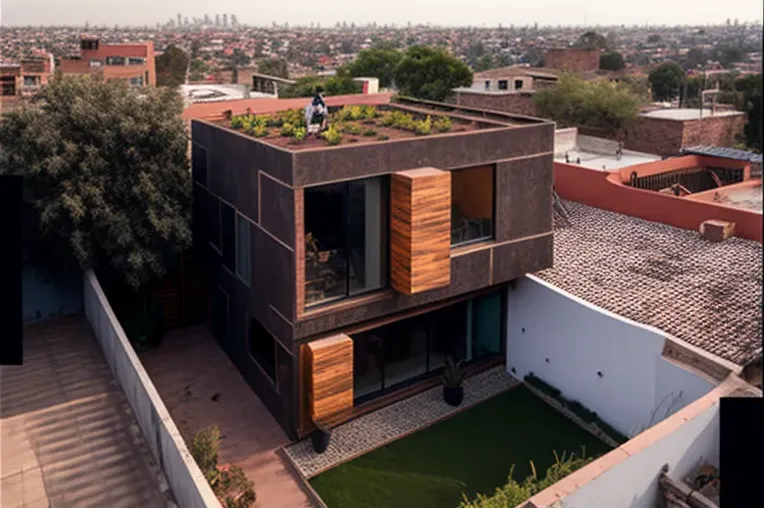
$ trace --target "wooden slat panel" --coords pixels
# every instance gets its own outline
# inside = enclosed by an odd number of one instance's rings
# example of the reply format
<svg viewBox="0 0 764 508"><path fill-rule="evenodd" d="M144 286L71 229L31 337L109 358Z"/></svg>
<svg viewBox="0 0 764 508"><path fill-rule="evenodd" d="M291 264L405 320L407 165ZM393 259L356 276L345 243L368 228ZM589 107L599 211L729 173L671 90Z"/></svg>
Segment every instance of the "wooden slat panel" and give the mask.
<svg viewBox="0 0 764 508"><path fill-rule="evenodd" d="M346 335L341 334L307 343L306 366L309 370L308 383L309 387L308 392L311 418L317 424L331 427L347 419L351 414L353 407L353 346L352 339Z"/></svg>
<svg viewBox="0 0 764 508"><path fill-rule="evenodd" d="M393 173L391 180L391 284L393 288L402 293L410 295L437 288L450 285L451 173L430 167Z"/></svg>
<svg viewBox="0 0 764 508"><path fill-rule="evenodd" d="M294 190L295 222L295 249L296 299L296 319L300 319L304 313L305 301L305 244L304 221L304 192L302 188L298 188Z"/></svg>

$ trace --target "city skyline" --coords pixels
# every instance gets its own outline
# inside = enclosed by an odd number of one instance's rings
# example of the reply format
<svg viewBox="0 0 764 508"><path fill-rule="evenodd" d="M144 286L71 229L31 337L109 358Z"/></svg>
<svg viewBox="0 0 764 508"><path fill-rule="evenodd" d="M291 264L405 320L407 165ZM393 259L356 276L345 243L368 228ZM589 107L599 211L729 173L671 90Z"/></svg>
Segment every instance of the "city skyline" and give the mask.
<svg viewBox="0 0 764 508"><path fill-rule="evenodd" d="M7 26L37 25L42 26L64 25L77 26L89 25L152 26L177 19L178 14L188 19L227 14L236 16L240 24L269 26L272 22L306 26L312 23L328 27L340 22L363 24L371 23L405 25L409 23L448 26L477 26L516 25L563 26L668 25L690 25L723 24L727 19L750 23L761 20L762 0L731 0L722 4L708 0L670 4L654 0L620 6L616 9L602 0L585 0L572 4L560 0L513 6L499 0L474 0L466 13L455 3L446 10L441 2L404 3L396 0L371 5L343 0L336 0L317 9L315 2L295 0L288 5L278 4L255 5L241 0L227 0L212 3L200 0L172 1L159 4L145 0L117 4L83 0L72 0L64 4L52 4L46 0L5 0L0 11L0 25Z"/></svg>

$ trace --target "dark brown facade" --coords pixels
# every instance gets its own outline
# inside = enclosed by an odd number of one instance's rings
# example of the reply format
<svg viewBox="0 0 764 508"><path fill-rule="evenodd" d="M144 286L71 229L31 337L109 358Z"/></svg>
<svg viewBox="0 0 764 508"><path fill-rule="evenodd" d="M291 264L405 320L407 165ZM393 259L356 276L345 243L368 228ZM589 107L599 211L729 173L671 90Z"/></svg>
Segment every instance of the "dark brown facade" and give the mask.
<svg viewBox="0 0 764 508"><path fill-rule="evenodd" d="M395 321L408 314L417 313L502 285L522 275L552 266L552 197L554 124L543 121L444 105L436 112L433 104L410 103L393 107L449 115L485 123L479 130L316 149L288 151L215 124L196 120L192 122L194 198L194 246L205 261L211 297L213 331L235 364L292 438L305 434L311 424L307 399L311 383L306 377L304 345L314 340L341 335ZM308 305L306 266L306 221L313 218L305 207L307 195L324 186L374 177L389 181L391 174L421 168L452 172L456 199L466 200L461 205L468 210L471 195L469 168L478 168L491 179L490 238L450 248L448 285L409 295L393 290L386 267L385 284L374 290L317 305ZM265 348L268 366L256 360L262 352L251 346L253 331L262 327L276 339L275 351ZM248 259L236 252L239 236L246 235L251 241ZM390 235L384 237L389 249Z"/></svg>

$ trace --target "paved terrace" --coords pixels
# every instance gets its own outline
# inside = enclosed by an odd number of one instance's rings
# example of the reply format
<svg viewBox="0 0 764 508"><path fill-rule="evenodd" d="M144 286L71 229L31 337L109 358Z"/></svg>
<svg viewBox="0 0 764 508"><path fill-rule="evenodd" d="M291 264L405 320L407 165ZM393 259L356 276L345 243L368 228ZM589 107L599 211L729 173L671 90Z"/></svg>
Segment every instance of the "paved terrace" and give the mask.
<svg viewBox="0 0 764 508"><path fill-rule="evenodd" d="M108 366L84 316L75 316L26 327L23 366L3 366L0 370L0 489L2 497L0 504L3 508L32 507L156 507L175 506L163 474L155 462L119 386L113 378Z"/></svg>
<svg viewBox="0 0 764 508"><path fill-rule="evenodd" d="M231 463L240 467L254 483L258 506L265 508L299 508L312 506L276 450L290 441L286 435L213 338L209 335L204 326L187 328L169 333L156 350L140 354L140 358L187 444L191 442L196 432L211 425L217 425L221 431L220 463Z"/></svg>
<svg viewBox="0 0 764 508"><path fill-rule="evenodd" d="M573 225L566 227L556 227L554 241L554 267L537 273L538 277L574 295L602 308L638 322L654 327L742 367L762 358L762 244L734 237L720 243L714 243L701 238L698 232L680 229L571 202L564 201Z"/></svg>

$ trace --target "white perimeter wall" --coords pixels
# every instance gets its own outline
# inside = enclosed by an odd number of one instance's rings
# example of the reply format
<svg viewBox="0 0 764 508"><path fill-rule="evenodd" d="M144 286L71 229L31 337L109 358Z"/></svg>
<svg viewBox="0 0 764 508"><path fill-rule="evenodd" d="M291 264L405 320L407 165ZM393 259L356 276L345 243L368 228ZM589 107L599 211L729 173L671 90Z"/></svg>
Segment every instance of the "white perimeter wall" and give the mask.
<svg viewBox="0 0 764 508"><path fill-rule="evenodd" d="M559 154L564 155L565 152L577 149L577 143L578 133L577 128L573 127L574 128L559 129L555 131L554 150L555 155Z"/></svg>
<svg viewBox="0 0 764 508"><path fill-rule="evenodd" d="M653 425L709 392L718 382L696 374L661 356L665 338L659 331L630 321L584 302L535 277L527 276L517 279L515 289L508 289L507 366L509 373L521 379L530 372L559 389L566 398L577 400L622 433L630 437L634 432L651 425L652 414L657 407Z"/></svg>
<svg viewBox="0 0 764 508"><path fill-rule="evenodd" d="M571 493L562 500L562 508L654 508L659 493L658 480L661 467L667 463L669 467L668 476L676 480L682 480L694 471L696 467L706 462L719 467L719 405L718 401L700 414L684 423L664 437L644 448L639 450Z"/></svg>
<svg viewBox="0 0 764 508"><path fill-rule="evenodd" d="M85 312L88 320L116 379L119 383L156 461L162 467L176 501L181 508L221 508L220 503L188 450L182 437L151 380L142 365L114 314L93 272L89 271L84 274L84 294Z"/></svg>

